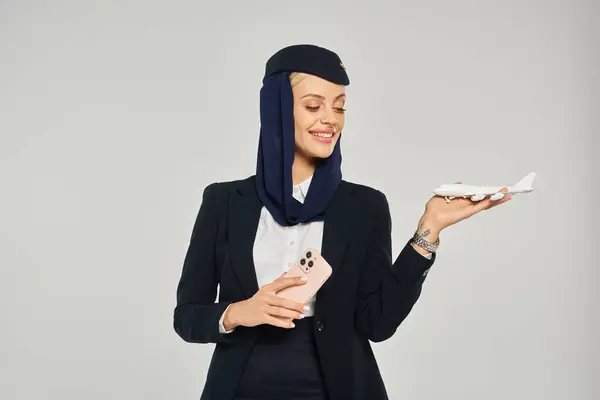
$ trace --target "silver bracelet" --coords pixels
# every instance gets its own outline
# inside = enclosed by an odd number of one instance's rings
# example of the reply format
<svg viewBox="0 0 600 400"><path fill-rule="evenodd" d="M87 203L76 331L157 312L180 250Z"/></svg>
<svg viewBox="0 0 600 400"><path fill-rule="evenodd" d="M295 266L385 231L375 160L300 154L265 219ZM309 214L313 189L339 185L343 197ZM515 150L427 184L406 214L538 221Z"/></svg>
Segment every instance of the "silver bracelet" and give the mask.
<svg viewBox="0 0 600 400"><path fill-rule="evenodd" d="M437 239L434 243L428 242L430 241L425 240L424 236L430 233L429 229L422 233L424 234L418 234L418 229L413 236L412 241L414 243L418 246L434 254L439 246L440 239L439 241L439 235Z"/></svg>

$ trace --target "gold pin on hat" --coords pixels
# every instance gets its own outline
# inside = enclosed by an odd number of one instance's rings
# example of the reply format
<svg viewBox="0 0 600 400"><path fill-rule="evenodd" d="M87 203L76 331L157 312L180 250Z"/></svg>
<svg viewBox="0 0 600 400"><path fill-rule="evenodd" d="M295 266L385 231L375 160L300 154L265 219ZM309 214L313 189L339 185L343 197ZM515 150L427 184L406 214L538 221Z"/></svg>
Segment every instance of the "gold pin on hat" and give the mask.
<svg viewBox="0 0 600 400"><path fill-rule="evenodd" d="M342 65L344 64L340 62L340 66L345 70L346 69L344 65Z"/></svg>

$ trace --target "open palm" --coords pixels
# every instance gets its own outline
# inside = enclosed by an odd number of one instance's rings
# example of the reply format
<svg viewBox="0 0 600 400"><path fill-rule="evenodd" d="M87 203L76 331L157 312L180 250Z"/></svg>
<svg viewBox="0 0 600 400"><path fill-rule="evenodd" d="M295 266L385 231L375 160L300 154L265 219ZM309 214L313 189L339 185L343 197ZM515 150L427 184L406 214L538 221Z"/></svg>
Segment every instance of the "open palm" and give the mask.
<svg viewBox="0 0 600 400"><path fill-rule="evenodd" d="M429 215L433 217L438 225L443 228L447 227L461 221L474 215L481 211L490 209L506 202L513 197L509 194L498 200L491 200L487 198L480 201L473 201L469 198L458 197L453 199L448 203L443 196L434 195L426 204L425 212ZM499 192L506 192L508 189L504 186Z"/></svg>

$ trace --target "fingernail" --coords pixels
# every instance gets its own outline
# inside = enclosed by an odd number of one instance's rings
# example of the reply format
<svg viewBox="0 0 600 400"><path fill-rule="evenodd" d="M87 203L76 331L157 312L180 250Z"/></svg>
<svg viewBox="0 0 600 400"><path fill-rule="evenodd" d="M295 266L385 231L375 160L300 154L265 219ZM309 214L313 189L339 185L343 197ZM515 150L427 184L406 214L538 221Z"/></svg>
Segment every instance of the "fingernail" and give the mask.
<svg viewBox="0 0 600 400"><path fill-rule="evenodd" d="M303 307L303 309L308 311L309 309L310 311L310 306L306 305Z"/></svg>
<svg viewBox="0 0 600 400"><path fill-rule="evenodd" d="M290 323L290 325L293 329L295 326L295 325L292 321L292 323Z"/></svg>
<svg viewBox="0 0 600 400"><path fill-rule="evenodd" d="M301 279L302 281L306 281L307 279L307 277L306 276L302 276Z"/></svg>
<svg viewBox="0 0 600 400"><path fill-rule="evenodd" d="M300 314L299 318L302 319L306 316L304 314Z"/></svg>

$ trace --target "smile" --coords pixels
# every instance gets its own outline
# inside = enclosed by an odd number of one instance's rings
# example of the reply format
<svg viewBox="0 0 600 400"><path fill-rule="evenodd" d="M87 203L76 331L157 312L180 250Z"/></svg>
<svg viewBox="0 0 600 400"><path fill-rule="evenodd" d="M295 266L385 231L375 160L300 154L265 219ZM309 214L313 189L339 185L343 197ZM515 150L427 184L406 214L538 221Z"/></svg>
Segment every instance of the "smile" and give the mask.
<svg viewBox="0 0 600 400"><path fill-rule="evenodd" d="M330 138L334 135L333 133L315 132L308 132L312 135L317 137L326 138Z"/></svg>
<svg viewBox="0 0 600 400"><path fill-rule="evenodd" d="M309 132L314 139L322 143L331 143L334 141L334 137L336 133L329 131L331 132L313 131L309 131Z"/></svg>

